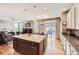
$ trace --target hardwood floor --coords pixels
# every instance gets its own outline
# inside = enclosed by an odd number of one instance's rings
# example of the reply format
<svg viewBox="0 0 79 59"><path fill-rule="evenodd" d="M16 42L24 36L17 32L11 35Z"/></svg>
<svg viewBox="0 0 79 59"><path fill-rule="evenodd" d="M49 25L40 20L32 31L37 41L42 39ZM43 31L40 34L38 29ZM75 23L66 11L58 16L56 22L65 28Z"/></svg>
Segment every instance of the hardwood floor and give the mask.
<svg viewBox="0 0 79 59"><path fill-rule="evenodd" d="M47 45L46 50L44 54L45 55L64 55L64 51L61 43L60 40L56 40L55 38L50 39L52 38L48 38L47 41ZM1 45L0 46L0 55L22 55L14 51L16 50L13 49L13 45L11 44L7 45L6 43L6 45L5 44Z"/></svg>
<svg viewBox="0 0 79 59"><path fill-rule="evenodd" d="M47 42L48 45L45 52L45 55L64 55L64 53L65 55L64 50L60 41L60 40L54 38L53 37L51 41L51 38L48 38L48 44Z"/></svg>
<svg viewBox="0 0 79 59"><path fill-rule="evenodd" d="M14 53L13 45L12 44L8 45L6 44L2 44L4 45L0 45L0 55L13 55Z"/></svg>

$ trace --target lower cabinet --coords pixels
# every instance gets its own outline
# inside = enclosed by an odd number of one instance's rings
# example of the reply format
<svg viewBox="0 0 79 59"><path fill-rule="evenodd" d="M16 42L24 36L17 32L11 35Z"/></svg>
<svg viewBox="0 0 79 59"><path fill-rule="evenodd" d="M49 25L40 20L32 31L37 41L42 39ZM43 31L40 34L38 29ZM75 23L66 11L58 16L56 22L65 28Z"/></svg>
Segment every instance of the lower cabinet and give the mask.
<svg viewBox="0 0 79 59"><path fill-rule="evenodd" d="M67 40L66 42L66 55L71 55L71 46L69 42Z"/></svg>
<svg viewBox="0 0 79 59"><path fill-rule="evenodd" d="M66 45L66 41L67 41L63 35L62 37L62 41L63 47L65 51L65 55L66 53L66 47L67 49Z"/></svg>
<svg viewBox="0 0 79 59"><path fill-rule="evenodd" d="M77 51L72 47L71 48L71 55L78 55Z"/></svg>
<svg viewBox="0 0 79 59"><path fill-rule="evenodd" d="M13 47L15 50L16 51L24 55L42 55L44 52L46 46L45 45L46 44L45 41L43 40L39 43L28 41L22 39L14 38L13 39ZM44 44L44 43L45 43L45 44Z"/></svg>
<svg viewBox="0 0 79 59"><path fill-rule="evenodd" d="M66 56L67 55L78 55L77 51L75 49L66 38L62 35L62 40L61 38L63 46Z"/></svg>

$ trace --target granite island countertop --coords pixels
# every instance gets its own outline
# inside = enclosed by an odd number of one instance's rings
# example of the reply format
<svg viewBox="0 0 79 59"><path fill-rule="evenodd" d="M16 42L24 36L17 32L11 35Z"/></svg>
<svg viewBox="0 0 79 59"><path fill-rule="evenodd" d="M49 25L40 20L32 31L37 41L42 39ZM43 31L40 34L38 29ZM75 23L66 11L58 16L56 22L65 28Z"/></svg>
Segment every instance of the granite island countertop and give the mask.
<svg viewBox="0 0 79 59"><path fill-rule="evenodd" d="M79 38L78 38L75 36L64 34L63 34L70 44L74 47L78 54L79 54Z"/></svg>
<svg viewBox="0 0 79 59"><path fill-rule="evenodd" d="M32 34L31 35L25 34L22 34L13 36L15 38L21 39L34 42L39 43L45 38L45 35Z"/></svg>

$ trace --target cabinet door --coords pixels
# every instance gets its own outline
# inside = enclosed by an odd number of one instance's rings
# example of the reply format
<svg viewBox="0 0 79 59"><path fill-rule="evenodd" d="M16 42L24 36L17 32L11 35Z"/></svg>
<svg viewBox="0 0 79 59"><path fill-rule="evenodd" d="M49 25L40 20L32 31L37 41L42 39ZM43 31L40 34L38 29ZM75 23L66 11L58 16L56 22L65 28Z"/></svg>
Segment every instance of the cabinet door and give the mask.
<svg viewBox="0 0 79 59"><path fill-rule="evenodd" d="M35 46L30 46L29 50L31 51L29 51L30 55L37 55L38 54L37 47Z"/></svg>
<svg viewBox="0 0 79 59"><path fill-rule="evenodd" d="M79 29L79 5L77 5L76 8L76 19L75 22L76 20L75 26L76 24L75 29Z"/></svg>
<svg viewBox="0 0 79 59"><path fill-rule="evenodd" d="M67 18L67 28L69 28L70 30L71 26L71 9L68 13Z"/></svg>
<svg viewBox="0 0 79 59"><path fill-rule="evenodd" d="M13 47L17 52L18 48L18 39L14 38L13 39Z"/></svg>
<svg viewBox="0 0 79 59"><path fill-rule="evenodd" d="M73 6L71 10L71 29L74 29L75 27L75 21L74 23L75 17L75 7Z"/></svg>
<svg viewBox="0 0 79 59"><path fill-rule="evenodd" d="M71 29L75 29L75 7L74 5L68 13L67 18L67 28Z"/></svg>
<svg viewBox="0 0 79 59"><path fill-rule="evenodd" d="M73 46L71 46L71 55L77 55L78 54L76 50L75 50Z"/></svg>
<svg viewBox="0 0 79 59"><path fill-rule="evenodd" d="M67 15L67 28L69 28L69 12Z"/></svg>
<svg viewBox="0 0 79 59"><path fill-rule="evenodd" d="M70 55L71 53L71 46L68 41L67 43L66 41L66 55Z"/></svg>
<svg viewBox="0 0 79 59"><path fill-rule="evenodd" d="M66 53L66 39L63 35L62 37L62 41L64 50Z"/></svg>

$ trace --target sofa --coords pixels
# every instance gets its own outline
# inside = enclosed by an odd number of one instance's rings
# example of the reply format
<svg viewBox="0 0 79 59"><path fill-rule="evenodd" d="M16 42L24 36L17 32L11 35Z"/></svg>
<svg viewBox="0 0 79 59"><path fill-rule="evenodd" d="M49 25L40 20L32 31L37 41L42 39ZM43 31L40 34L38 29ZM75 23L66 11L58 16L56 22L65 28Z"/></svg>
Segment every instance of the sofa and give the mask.
<svg viewBox="0 0 79 59"><path fill-rule="evenodd" d="M12 41L12 34L8 34L4 32L0 32L0 44L5 44L11 41Z"/></svg>

